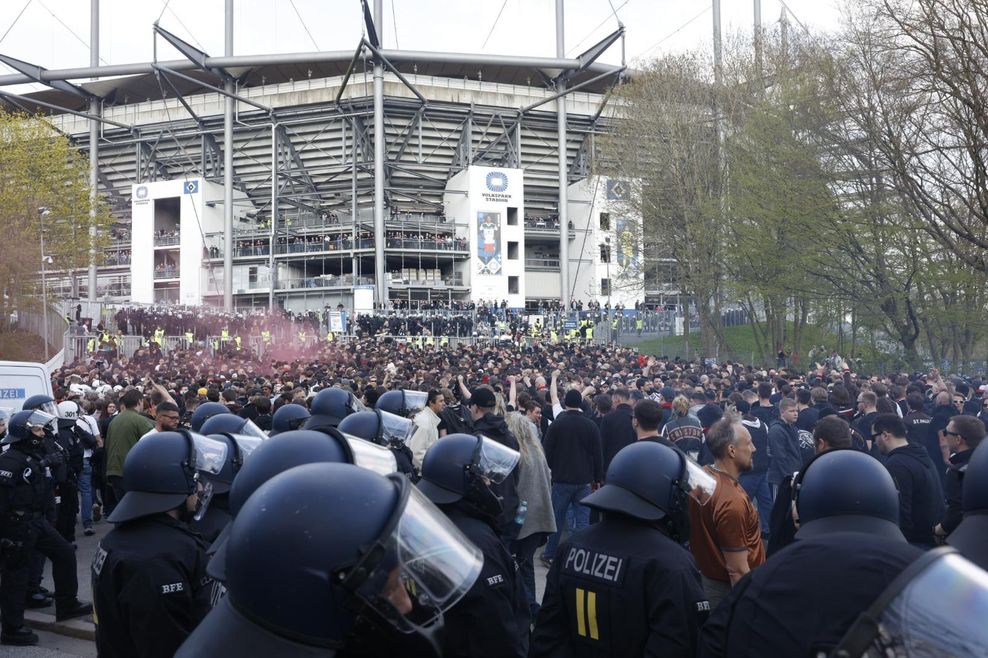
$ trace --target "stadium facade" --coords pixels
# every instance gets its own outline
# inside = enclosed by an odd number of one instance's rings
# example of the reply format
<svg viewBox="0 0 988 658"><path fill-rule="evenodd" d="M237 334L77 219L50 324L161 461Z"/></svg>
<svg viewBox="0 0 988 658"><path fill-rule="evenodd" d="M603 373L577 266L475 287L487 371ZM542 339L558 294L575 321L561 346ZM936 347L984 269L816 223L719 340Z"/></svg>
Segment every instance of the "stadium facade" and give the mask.
<svg viewBox="0 0 988 658"><path fill-rule="evenodd" d="M156 26L155 38L173 44L188 59L60 71L18 67L22 74L0 77L0 87L30 80L43 82L52 89L23 96L2 95L7 106L49 112L51 121L84 152L97 145L92 161L99 191L110 199L117 221L106 257L89 275L88 288L99 301L250 306L279 305L294 311L338 306L360 313L392 299L416 303L503 300L512 308L537 305L539 301L597 301L630 306L671 289L645 284L646 261L639 236L641 220L628 202L628 182L594 175L590 168L598 138L615 122L612 89L624 79L625 68L597 63L598 56L621 39L622 29L574 59L388 51L365 39L356 51L213 58ZM86 276L55 277L62 296L87 298ZM76 82L93 74L104 80Z"/></svg>

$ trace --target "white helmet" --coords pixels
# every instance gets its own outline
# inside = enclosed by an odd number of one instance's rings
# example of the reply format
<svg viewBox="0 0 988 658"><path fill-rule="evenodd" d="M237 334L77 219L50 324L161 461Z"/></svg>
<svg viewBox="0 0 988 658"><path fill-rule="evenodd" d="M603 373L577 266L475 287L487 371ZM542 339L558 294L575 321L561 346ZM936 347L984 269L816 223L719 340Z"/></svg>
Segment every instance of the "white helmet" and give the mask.
<svg viewBox="0 0 988 658"><path fill-rule="evenodd" d="M60 418L68 420L77 420L79 415L79 408L76 402L72 401L63 401L57 405L58 415Z"/></svg>

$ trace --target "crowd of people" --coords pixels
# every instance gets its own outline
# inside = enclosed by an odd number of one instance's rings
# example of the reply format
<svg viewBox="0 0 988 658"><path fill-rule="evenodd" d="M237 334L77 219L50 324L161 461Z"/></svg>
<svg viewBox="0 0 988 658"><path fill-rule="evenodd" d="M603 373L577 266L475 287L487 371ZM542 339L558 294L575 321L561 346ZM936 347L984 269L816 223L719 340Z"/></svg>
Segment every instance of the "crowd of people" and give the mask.
<svg viewBox="0 0 988 658"><path fill-rule="evenodd" d="M59 568L54 601L63 618L88 614L66 573L77 523L88 535L106 514L117 527L103 541L93 568L100 655L132 655L139 641L123 631L139 608L167 652L195 656L253 632L284 652L334 644L359 656L399 651L416 655L801 655L843 647L851 624L908 565L937 561L947 580L963 571L967 588L988 597L988 574L934 549L949 543L981 568L988 564L979 517L988 506L968 485L988 477L983 441L988 417L988 380L929 372L868 377L823 363L810 372L649 356L619 345L572 342L426 344L365 336L346 342L319 342L291 358L258 358L251 350L202 352L138 350L131 358L70 364L52 373L54 411L69 473L57 485L61 496L35 547ZM364 500L364 515L380 519L420 514L434 529L430 550L406 538L367 536L352 509L338 505L273 516L266 510L309 495L342 501L345 485L382 494ZM126 588L122 573L156 573L163 560L163 581L140 594L157 601L153 587L175 586L179 597L150 605ZM36 585L34 559L2 573L29 602L52 604ZM44 446L27 450L40 417L30 416L11 442L13 458L49 457ZM187 468L192 455L200 472L183 491L161 492L172 461ZM336 604L316 603L302 584L321 568L340 598ZM336 556L316 567L305 537L325 525L336 529L317 548ZM958 650L950 619L939 619L937 642L959 655L979 655L975 650ZM4 642L36 642L26 630L4 609ZM436 587L428 569L436 569L454 590L417 597L418 587ZM545 596L537 598L535 563L548 567ZM161 321L133 308L120 319L141 324ZM260 598L250 581L263 571L273 587ZM335 623L307 626L311 605ZM410 546L409 564L390 552L391 542ZM921 602L938 595L917 575ZM787 618L799 634L768 627ZM363 439L385 452L370 460ZM377 540L384 557L362 553ZM457 561L430 563L447 550ZM821 614L798 614L800 602ZM333 457L315 454L334 443Z"/></svg>

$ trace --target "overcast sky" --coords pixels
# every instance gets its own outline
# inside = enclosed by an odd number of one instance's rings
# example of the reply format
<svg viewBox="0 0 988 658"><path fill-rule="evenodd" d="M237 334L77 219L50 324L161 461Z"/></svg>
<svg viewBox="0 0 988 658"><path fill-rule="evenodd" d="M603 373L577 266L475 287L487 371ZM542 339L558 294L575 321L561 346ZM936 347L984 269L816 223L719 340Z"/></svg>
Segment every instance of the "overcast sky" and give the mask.
<svg viewBox="0 0 988 658"><path fill-rule="evenodd" d="M400 49L541 56L555 56L554 0L384 0L385 46ZM612 5L627 29L626 54L628 61L689 49L709 47L712 39L712 17L710 0L566 0L566 55L575 56L617 28ZM354 50L362 29L359 0L235 0L235 54ZM158 19L161 26L213 55L223 55L223 0L101 0L101 60L114 65L152 59L152 23ZM89 66L89 0L0 0L0 53L52 69ZM795 18L810 29L824 31L836 28L839 21L839 0L785 0ZM722 0L723 33L752 30L753 0ZM762 18L767 27L777 22L783 6L781 0L762 0ZM620 63L620 46L615 44L601 61ZM159 59L176 59L180 56L159 41Z"/></svg>

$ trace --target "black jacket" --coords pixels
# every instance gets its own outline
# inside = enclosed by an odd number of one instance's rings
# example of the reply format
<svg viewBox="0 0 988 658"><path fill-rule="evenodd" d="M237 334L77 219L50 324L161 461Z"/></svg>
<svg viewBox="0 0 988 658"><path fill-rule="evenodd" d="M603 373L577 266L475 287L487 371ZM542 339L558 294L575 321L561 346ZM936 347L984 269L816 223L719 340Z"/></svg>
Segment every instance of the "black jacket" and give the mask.
<svg viewBox="0 0 988 658"><path fill-rule="evenodd" d="M903 421L906 426L907 435L906 437L909 442L925 448L925 444L932 418L921 411L912 411L903 416Z"/></svg>
<svg viewBox="0 0 988 658"><path fill-rule="evenodd" d="M835 533L817 539L797 541L740 580L713 613L701 629L698 658L787 656L795 657L817 655L818 648L828 655L861 612L866 609L904 568L923 553L909 544L862 533Z"/></svg>
<svg viewBox="0 0 988 658"><path fill-rule="evenodd" d="M768 434L768 451L770 460L767 478L768 483L777 485L802 467L803 459L796 425L777 420L770 426Z"/></svg>
<svg viewBox="0 0 988 658"><path fill-rule="evenodd" d="M200 521L193 521L189 523L189 528L202 537L208 545L213 544L224 528L233 520L229 510L229 494L215 494L211 500L204 516Z"/></svg>
<svg viewBox="0 0 988 658"><path fill-rule="evenodd" d="M446 613L441 645L443 658L472 658L476 657L507 658L527 656L529 642L530 612L522 583L514 562L494 528L473 514L465 502L439 506L453 523L482 553L484 562L480 575L465 596Z"/></svg>
<svg viewBox="0 0 988 658"><path fill-rule="evenodd" d="M950 458L950 463L945 472L944 494L946 507L940 523L947 534L953 531L960 523L963 517L962 498L963 481L973 450L967 450L953 454Z"/></svg>
<svg viewBox="0 0 988 658"><path fill-rule="evenodd" d="M21 522L25 517L42 516L53 509L54 503L51 481L41 463L44 455L27 450L22 441L13 444L9 449L0 454L0 537L15 539L23 529Z"/></svg>
<svg viewBox="0 0 988 658"><path fill-rule="evenodd" d="M924 439L924 445L941 479L941 483L946 491L946 483L947 465L944 461L939 442L939 432L944 431L952 417L957 414L955 409L950 405L941 405L933 408L927 433Z"/></svg>
<svg viewBox="0 0 988 658"><path fill-rule="evenodd" d="M492 491L501 498L503 511L498 520L498 530L503 536L505 543L511 542L521 527L513 523L517 514L517 509L520 501L517 492L517 487L520 475L519 466L503 482L491 485ZM491 439L514 450L519 451L519 443L509 429L503 417L490 413L473 422L473 434Z"/></svg>
<svg viewBox="0 0 988 658"><path fill-rule="evenodd" d="M633 411L630 405L622 403L618 405L612 412L603 417L600 426L603 460L603 470L605 474L613 457L623 448L635 442L637 437L632 424Z"/></svg>
<svg viewBox="0 0 988 658"><path fill-rule="evenodd" d="M797 428L808 432L812 432L817 421L819 420L820 410L815 407L809 407L799 411L796 423Z"/></svg>
<svg viewBox="0 0 988 658"><path fill-rule="evenodd" d="M211 581L206 574L206 543L186 525L163 513L117 525L100 543L92 564L92 573L97 652L103 658L134 658L171 657L210 609Z"/></svg>
<svg viewBox="0 0 988 658"><path fill-rule="evenodd" d="M885 462L885 466L893 477L899 490L900 508L900 527L908 542L927 547L934 547L933 527L940 521L944 511L944 500L939 477L926 451L921 445L907 444L888 453Z"/></svg>
<svg viewBox="0 0 988 658"><path fill-rule="evenodd" d="M546 590L532 639L531 657L581 658L585 657L630 656L692 657L695 651L697 634L710 608L692 555L654 526L615 514L605 514L602 521L574 535L560 546L547 578Z"/></svg>
<svg viewBox="0 0 988 658"><path fill-rule="evenodd" d="M601 436L598 427L579 410L566 410L558 416L549 427L543 442L547 463L552 472L552 483L585 484L603 480Z"/></svg>

